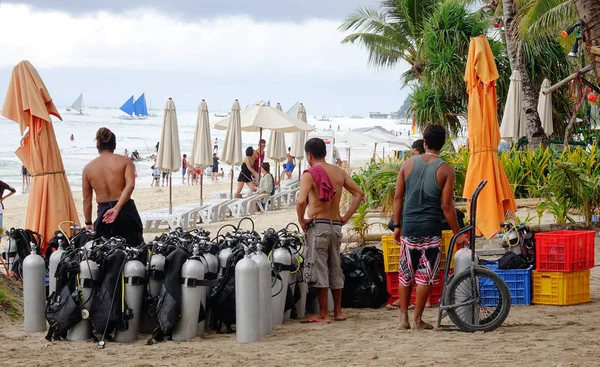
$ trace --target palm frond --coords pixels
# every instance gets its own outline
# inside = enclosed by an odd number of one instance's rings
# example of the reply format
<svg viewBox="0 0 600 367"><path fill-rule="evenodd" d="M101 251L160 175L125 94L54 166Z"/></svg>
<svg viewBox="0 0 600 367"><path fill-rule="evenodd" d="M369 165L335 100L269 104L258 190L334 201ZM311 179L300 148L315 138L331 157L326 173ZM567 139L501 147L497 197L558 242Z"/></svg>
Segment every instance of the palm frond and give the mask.
<svg viewBox="0 0 600 367"><path fill-rule="evenodd" d="M523 5L519 10L519 16L521 20L520 35L523 39L528 40L535 39L540 36L546 36L551 35L556 37L562 29L576 22L578 18L577 12L572 1L568 0L525 0Z"/></svg>

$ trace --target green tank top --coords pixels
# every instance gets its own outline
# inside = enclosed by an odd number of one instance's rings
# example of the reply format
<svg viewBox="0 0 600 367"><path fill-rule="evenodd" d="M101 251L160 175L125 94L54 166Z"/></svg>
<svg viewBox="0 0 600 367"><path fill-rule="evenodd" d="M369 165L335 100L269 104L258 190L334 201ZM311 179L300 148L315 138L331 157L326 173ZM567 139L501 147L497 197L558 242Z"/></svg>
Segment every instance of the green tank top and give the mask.
<svg viewBox="0 0 600 367"><path fill-rule="evenodd" d="M413 168L409 175L405 180L405 194L402 221L402 236L408 237L415 236L441 236L442 232L441 219L442 214L441 201L442 188L438 184L436 176L439 167L445 162L441 159L437 159L427 164L420 155L414 158Z"/></svg>

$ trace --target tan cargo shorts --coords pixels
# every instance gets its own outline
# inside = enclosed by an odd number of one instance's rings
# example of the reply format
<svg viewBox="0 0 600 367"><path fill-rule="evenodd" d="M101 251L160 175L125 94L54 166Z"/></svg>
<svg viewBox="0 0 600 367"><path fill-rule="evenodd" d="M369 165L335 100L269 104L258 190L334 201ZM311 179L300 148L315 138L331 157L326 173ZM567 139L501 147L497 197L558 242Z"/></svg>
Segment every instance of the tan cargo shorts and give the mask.
<svg viewBox="0 0 600 367"><path fill-rule="evenodd" d="M344 285L344 276L341 268L340 251L342 232L341 222L322 219L315 219L309 226L307 233L307 245L305 261L305 280L309 287L320 288L339 289L343 289Z"/></svg>

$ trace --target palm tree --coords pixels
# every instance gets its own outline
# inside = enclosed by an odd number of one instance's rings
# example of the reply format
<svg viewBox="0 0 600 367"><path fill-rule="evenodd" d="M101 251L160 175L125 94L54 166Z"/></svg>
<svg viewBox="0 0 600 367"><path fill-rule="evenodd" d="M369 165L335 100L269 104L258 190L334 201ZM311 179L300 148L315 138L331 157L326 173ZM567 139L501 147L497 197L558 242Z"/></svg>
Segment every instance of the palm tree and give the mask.
<svg viewBox="0 0 600 367"><path fill-rule="evenodd" d="M373 66L387 68L395 66L402 60L406 61L412 68L401 76L404 85L420 79L424 65L422 57L422 40L424 24L428 16L442 0L382 0L378 9L370 7L359 8L350 14L338 29L343 32L354 32L343 38L342 43L356 43L366 48L369 54L369 61Z"/></svg>

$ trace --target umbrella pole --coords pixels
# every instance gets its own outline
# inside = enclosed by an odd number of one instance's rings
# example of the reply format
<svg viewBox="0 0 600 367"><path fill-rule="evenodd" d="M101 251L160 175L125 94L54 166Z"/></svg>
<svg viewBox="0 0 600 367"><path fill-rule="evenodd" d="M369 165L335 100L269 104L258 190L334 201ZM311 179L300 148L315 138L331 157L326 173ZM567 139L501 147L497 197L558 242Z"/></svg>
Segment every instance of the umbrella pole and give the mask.
<svg viewBox="0 0 600 367"><path fill-rule="evenodd" d="M169 173L169 214L172 214L172 173Z"/></svg>
<svg viewBox="0 0 600 367"><path fill-rule="evenodd" d="M231 177L230 194L230 199L233 199L233 180L234 172L234 168L232 165L231 170Z"/></svg>
<svg viewBox="0 0 600 367"><path fill-rule="evenodd" d="M259 150L259 155L258 160L259 164L258 175L258 180L257 185L260 184L261 174L261 163L260 158L261 160L260 147L260 140L262 140L262 135L263 129L261 128L260 127L259 140L258 146Z"/></svg>
<svg viewBox="0 0 600 367"><path fill-rule="evenodd" d="M203 203L203 176L204 170L202 170L200 176L200 204L202 207Z"/></svg>

